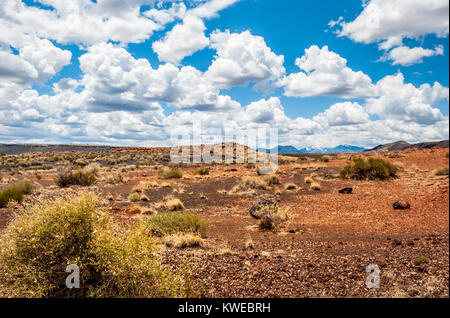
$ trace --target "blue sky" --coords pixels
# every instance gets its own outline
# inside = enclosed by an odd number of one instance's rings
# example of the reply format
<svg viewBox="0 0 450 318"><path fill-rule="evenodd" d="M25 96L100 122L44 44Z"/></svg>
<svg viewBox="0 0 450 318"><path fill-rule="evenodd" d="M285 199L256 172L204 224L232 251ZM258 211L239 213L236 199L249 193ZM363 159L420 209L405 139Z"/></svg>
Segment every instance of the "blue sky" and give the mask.
<svg viewBox="0 0 450 318"><path fill-rule="evenodd" d="M367 146L402 139L412 141L448 139L448 71L448 1L435 1L434 7L421 1L381 0L316 1L224 0L179 1L111 0L77 0L65 4L55 0L8 0L0 4L0 24L6 32L0 38L0 96L4 97L0 105L0 142L54 142L135 145L170 145L170 135L175 131L185 132L193 121L203 121L206 126L238 129L260 125L285 129L279 143L299 146L326 146L344 144Z"/></svg>

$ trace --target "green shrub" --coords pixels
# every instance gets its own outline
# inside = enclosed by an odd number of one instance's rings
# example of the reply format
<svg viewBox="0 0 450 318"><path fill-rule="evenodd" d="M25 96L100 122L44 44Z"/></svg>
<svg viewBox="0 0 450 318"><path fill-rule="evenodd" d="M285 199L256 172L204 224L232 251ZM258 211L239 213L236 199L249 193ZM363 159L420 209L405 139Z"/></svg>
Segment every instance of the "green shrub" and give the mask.
<svg viewBox="0 0 450 318"><path fill-rule="evenodd" d="M137 202L141 200L141 197L139 193L135 192L131 193L128 197L128 200L132 202Z"/></svg>
<svg viewBox="0 0 450 318"><path fill-rule="evenodd" d="M204 168L200 168L196 170L195 174L198 175L209 175L210 171L210 169L208 168L202 167Z"/></svg>
<svg viewBox="0 0 450 318"><path fill-rule="evenodd" d="M169 235L179 233L196 233L200 234L202 238L206 237L207 230L208 226L207 222L203 220L197 215L189 213L169 212L156 215L150 217L144 221L144 227L146 232L147 230L149 234L160 236Z"/></svg>
<svg viewBox="0 0 450 318"><path fill-rule="evenodd" d="M341 178L345 179L350 178L360 180L364 180L385 179L395 177L398 167L395 165L381 159L373 159L375 158L364 159L360 158L355 160L353 164L350 164L343 168L343 169L340 173Z"/></svg>
<svg viewBox="0 0 450 318"><path fill-rule="evenodd" d="M41 203L29 210L20 212L8 227L5 235L1 237L0 264L0 297L187 297L192 292L189 278L168 272L160 264L155 253L155 248L150 237L141 232L140 227L136 226L125 232L111 220L106 212L100 213L96 210L97 200L94 196L85 194L78 197L67 197ZM80 269L80 289L68 289L65 285L67 274L65 270L68 264L76 264Z"/></svg>
<svg viewBox="0 0 450 318"><path fill-rule="evenodd" d="M3 208L7 206L10 201L15 201L19 203L23 201L24 196L23 192L17 189L13 188L8 188L0 192L0 208Z"/></svg>
<svg viewBox="0 0 450 318"><path fill-rule="evenodd" d="M158 169L158 176L163 179L167 179L182 178L183 174L181 170L177 169L172 169L164 167L165 168L162 168Z"/></svg>
<svg viewBox="0 0 450 318"><path fill-rule="evenodd" d="M415 261L415 263L418 267L420 265L427 264L431 261L430 260L428 257L420 256L422 257L418 257Z"/></svg>
<svg viewBox="0 0 450 318"><path fill-rule="evenodd" d="M260 217L260 221L259 226L261 230L275 230L283 223L290 219L289 211L286 208L285 210L281 209L275 204L271 205L266 205L260 208L257 213Z"/></svg>
<svg viewBox="0 0 450 318"><path fill-rule="evenodd" d="M61 187L66 187L72 185L90 186L96 182L99 169L99 164L91 164L83 168L78 168L75 172L72 168L68 167L59 170L56 180L57 185Z"/></svg>
<svg viewBox="0 0 450 318"><path fill-rule="evenodd" d="M35 189L35 187L33 183L27 180L20 180L22 181L18 181L8 187L22 192L23 194L27 195L32 194Z"/></svg>

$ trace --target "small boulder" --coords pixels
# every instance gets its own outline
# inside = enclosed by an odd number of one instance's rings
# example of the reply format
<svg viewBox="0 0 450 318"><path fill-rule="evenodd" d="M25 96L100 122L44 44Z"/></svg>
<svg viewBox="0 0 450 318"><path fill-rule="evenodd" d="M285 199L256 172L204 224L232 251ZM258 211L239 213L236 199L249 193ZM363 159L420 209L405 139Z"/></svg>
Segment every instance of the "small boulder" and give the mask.
<svg viewBox="0 0 450 318"><path fill-rule="evenodd" d="M258 214L258 212L262 207L267 206L274 205L274 202L270 200L266 199L262 199L253 204L249 211L251 216L255 218L256 219L260 219L262 215Z"/></svg>
<svg viewBox="0 0 450 318"><path fill-rule="evenodd" d="M393 206L394 210L403 210L410 209L410 204L408 202L401 200L402 201L397 201L393 203Z"/></svg>
<svg viewBox="0 0 450 318"><path fill-rule="evenodd" d="M344 194L351 194L353 190L353 188L349 187L345 187L341 189L340 188L339 193Z"/></svg>

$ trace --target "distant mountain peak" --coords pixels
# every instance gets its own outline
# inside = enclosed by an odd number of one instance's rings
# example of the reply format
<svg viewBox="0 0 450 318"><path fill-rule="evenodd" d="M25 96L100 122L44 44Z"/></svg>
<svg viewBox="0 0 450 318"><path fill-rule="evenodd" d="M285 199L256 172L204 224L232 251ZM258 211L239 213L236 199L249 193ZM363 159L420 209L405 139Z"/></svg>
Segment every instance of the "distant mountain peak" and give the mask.
<svg viewBox="0 0 450 318"><path fill-rule="evenodd" d="M277 150L278 153L285 154L291 154L312 153L339 153L362 152L367 150L367 149L360 147L349 145L340 145L336 147L328 148L315 147L309 146L299 149L291 145L280 145L276 148L268 149L257 149L262 152L267 152L271 151L272 152Z"/></svg>

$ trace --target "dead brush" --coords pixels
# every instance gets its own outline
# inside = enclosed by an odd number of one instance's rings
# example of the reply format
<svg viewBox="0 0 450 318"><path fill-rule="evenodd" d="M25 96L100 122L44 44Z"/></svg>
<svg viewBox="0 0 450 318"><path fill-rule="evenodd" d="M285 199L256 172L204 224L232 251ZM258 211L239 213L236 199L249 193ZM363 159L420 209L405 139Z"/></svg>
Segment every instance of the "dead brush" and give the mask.
<svg viewBox="0 0 450 318"><path fill-rule="evenodd" d="M268 183L263 179L265 178L257 177L252 177L248 176L242 178L240 183L234 187L233 187L232 191L233 193L249 191L250 190L266 190L268 187Z"/></svg>
<svg viewBox="0 0 450 318"><path fill-rule="evenodd" d="M273 231L283 226L281 225L290 219L289 209L280 209L277 204L267 205L262 207L258 212L261 217L260 219L259 228L262 230L269 230Z"/></svg>

